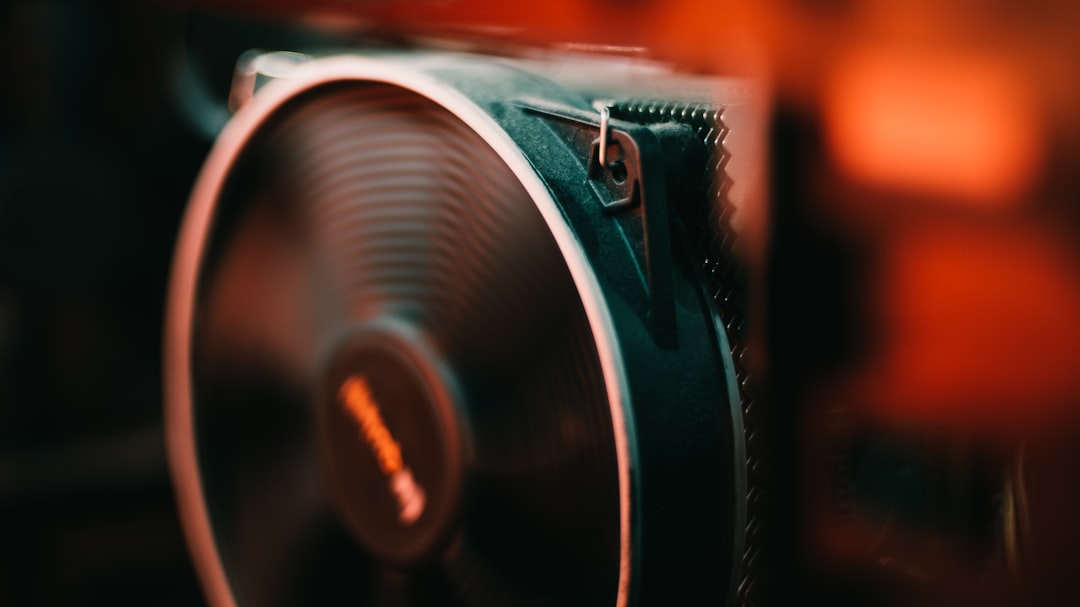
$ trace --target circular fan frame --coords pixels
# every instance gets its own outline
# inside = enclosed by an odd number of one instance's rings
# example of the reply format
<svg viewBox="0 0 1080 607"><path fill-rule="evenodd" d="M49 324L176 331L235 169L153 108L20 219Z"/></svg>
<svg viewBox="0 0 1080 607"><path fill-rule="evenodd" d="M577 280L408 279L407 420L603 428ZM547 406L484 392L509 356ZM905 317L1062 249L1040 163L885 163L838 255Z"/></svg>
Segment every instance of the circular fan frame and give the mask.
<svg viewBox="0 0 1080 607"><path fill-rule="evenodd" d="M537 97L588 110L587 101L551 82L491 60L440 54L412 54L372 58L341 56L313 60L266 84L223 130L195 186L178 241L167 309L165 364L166 427L170 462L183 524L203 587L216 607L238 605L213 535L197 450L193 405L191 344L201 269L218 202L236 164L266 122L297 96L334 83L381 83L414 92L451 112L497 153L531 198L564 261L585 314L595 348L610 413L618 476L619 528L618 583L613 605L623 607L665 594L663 588L679 578L679 563L664 565L678 540L668 537L686 529L679 508L704 528L705 544L688 553L715 552L727 569L699 582L718 591L720 604L733 594L744 520L745 478L739 399L725 334L694 276L679 276L677 349L654 343L638 311L624 300L628 292L645 302L648 295L625 286L642 276L640 262L624 231L587 206L589 195L578 173L551 170L553 160L523 148L519 141L550 143L553 149L566 149L555 133L535 117L523 120L514 100ZM613 243L603 263L597 262L597 240ZM706 509L690 500L713 501L714 520L701 515ZM696 401L683 412L675 400L689 396ZM586 200L570 207L567 199Z"/></svg>

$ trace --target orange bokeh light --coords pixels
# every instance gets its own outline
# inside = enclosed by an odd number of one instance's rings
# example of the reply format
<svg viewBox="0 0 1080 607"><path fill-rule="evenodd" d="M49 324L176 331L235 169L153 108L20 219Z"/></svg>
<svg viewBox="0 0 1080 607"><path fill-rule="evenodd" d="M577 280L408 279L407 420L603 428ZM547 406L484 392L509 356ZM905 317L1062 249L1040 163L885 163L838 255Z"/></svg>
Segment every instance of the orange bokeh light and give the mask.
<svg viewBox="0 0 1080 607"><path fill-rule="evenodd" d="M862 378L868 381L870 401L890 417L898 420L968 429L1023 431L1052 425L1075 415L1073 403L1080 401L1080 273L1065 244L1046 228L1010 226L996 229L938 226L908 231L889 248L874 289L879 316L876 355L868 361L871 371Z"/></svg>
<svg viewBox="0 0 1080 607"><path fill-rule="evenodd" d="M829 150L837 166L855 180L874 185L924 192L972 205L994 207L1011 204L1030 187L1041 164L1042 129L1038 112L1026 91L1024 81L1010 66L987 55L924 54L877 50L852 51L837 62L823 90L823 114Z"/></svg>

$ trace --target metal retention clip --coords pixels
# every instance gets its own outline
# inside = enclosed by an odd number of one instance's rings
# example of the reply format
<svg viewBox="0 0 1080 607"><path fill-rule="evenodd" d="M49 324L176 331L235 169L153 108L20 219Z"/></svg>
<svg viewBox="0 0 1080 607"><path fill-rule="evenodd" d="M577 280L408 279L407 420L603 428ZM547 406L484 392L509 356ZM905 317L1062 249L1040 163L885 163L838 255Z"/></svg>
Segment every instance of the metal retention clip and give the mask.
<svg viewBox="0 0 1080 607"><path fill-rule="evenodd" d="M675 333L674 270L663 145L658 135L649 126L611 119L610 102L598 101L593 106L599 113L537 99L521 99L516 104L525 111L566 125L581 135L572 136L587 152L584 163L589 187L594 191L604 210L618 220L624 229L641 234L644 276L649 297L649 324L654 337L666 346L672 345ZM588 133L597 131L600 137L593 139Z"/></svg>

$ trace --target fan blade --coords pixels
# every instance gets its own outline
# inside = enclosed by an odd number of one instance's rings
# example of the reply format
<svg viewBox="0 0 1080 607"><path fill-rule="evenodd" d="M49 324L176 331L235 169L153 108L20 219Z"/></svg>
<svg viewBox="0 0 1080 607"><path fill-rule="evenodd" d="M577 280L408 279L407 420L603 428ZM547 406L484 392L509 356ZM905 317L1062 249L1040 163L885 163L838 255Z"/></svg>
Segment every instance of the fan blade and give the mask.
<svg viewBox="0 0 1080 607"><path fill-rule="evenodd" d="M198 378L200 412L195 421L207 501L214 516L214 526L227 570L241 594L254 596L257 604L272 604L268 595L260 589L260 581L281 579L288 568L294 546L303 541L328 509L317 473L312 425L305 407L305 390L300 386L287 383L270 368L258 365L251 359L218 365Z"/></svg>
<svg viewBox="0 0 1080 607"><path fill-rule="evenodd" d="M616 592L619 560L619 506L616 465L609 415L594 356L582 342L584 327L569 326L559 333L551 346L535 353L534 363L501 393L483 401L475 396L469 400L475 413L472 422L475 459L471 481L472 509L463 523L473 539L475 550L485 550L522 580L557 593L566 604L601 604Z"/></svg>
<svg viewBox="0 0 1080 607"><path fill-rule="evenodd" d="M206 369L254 358L298 382L310 382L314 374L320 335L330 319L317 313L318 287L305 247L288 218L269 205L254 204L248 213L233 227L230 241L216 255L207 272L208 280L202 295L201 317L195 333L196 361Z"/></svg>

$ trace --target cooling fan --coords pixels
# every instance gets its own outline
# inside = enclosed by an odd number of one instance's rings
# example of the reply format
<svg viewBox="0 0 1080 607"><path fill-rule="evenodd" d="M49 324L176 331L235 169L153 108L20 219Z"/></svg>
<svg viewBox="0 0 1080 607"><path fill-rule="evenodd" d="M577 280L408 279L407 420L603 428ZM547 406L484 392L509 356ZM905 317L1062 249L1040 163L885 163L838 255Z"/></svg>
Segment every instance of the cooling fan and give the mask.
<svg viewBox="0 0 1080 607"><path fill-rule="evenodd" d="M689 252L676 208L704 203L707 149L688 126L671 123L640 124L609 117L578 93L502 61L443 54L406 54L372 58L342 56L311 60L263 87L223 131L195 187L176 253L169 305L165 369L169 449L186 531L205 588L214 605L722 605L730 602L738 584L746 501L742 416L728 337Z"/></svg>

